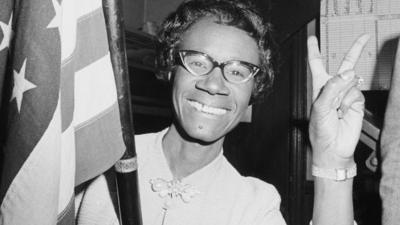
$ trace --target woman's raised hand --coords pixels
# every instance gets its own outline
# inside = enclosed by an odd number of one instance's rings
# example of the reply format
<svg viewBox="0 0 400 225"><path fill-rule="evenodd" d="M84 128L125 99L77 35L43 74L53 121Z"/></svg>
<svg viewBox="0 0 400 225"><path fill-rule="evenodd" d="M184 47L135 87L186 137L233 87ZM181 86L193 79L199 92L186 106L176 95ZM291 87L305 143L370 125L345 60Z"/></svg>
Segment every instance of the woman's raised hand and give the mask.
<svg viewBox="0 0 400 225"><path fill-rule="evenodd" d="M308 59L312 75L313 95L313 102L310 121L309 130L310 139L313 151L313 165L323 168L350 168L354 163L354 151L359 139L361 130L364 111L364 97L359 88L362 79L354 73L354 67L369 39L369 35L361 35L355 42L344 58L337 74L331 75L327 73L323 64L316 37L313 36L308 39Z"/></svg>

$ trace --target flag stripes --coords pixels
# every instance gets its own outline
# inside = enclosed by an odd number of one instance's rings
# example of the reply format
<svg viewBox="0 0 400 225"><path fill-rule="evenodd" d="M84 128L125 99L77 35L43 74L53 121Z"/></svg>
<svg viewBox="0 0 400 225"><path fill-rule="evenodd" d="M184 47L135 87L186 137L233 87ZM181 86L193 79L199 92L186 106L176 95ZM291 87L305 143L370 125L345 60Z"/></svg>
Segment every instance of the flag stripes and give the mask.
<svg viewBox="0 0 400 225"><path fill-rule="evenodd" d="M122 138L121 128L118 123L114 121L119 120L119 112L117 102L104 112L106 113L100 115L94 120L76 130L76 147L77 151L76 164L77 171L75 183L80 184L96 176L109 168L121 157L123 152L125 149L123 143L121 142ZM91 160L94 156L98 160ZM90 145L90 148L85 147ZM105 132L106 129L109 132Z"/></svg>
<svg viewBox="0 0 400 225"><path fill-rule="evenodd" d="M109 53L101 0L31 0L27 1L15 0L5 0L0 9L0 43L7 43L5 37L11 37L10 45L0 50L0 79L0 89L4 79L12 82L6 83L0 94L10 95L1 110L7 112L7 116L2 118L2 122L7 124L5 140L3 149L4 159L0 187L0 224L33 224L44 225L49 224L70 225L75 223L75 215L74 187L102 173L109 168L121 157L124 150L115 83ZM8 21L12 21L12 32L6 33Z"/></svg>
<svg viewBox="0 0 400 225"><path fill-rule="evenodd" d="M57 220L57 211L59 183L60 157L60 151L56 151L59 147L61 142L59 129L61 125L60 110L58 106L47 130L43 134L43 138L37 143L29 157L25 161L9 187L1 205L0 212L0 224L9 225L29 224L36 225L54 225Z"/></svg>
<svg viewBox="0 0 400 225"><path fill-rule="evenodd" d="M72 53L63 63L61 73L61 80L62 114L67 116L63 116L63 131L69 126L72 121L72 117L74 108L74 85L73 87L74 79L74 72L82 69L88 65L100 59L108 53L108 43L104 23L104 19L101 8L98 8L91 12L77 19L76 38L76 47ZM96 32L87 32L89 31L98 31Z"/></svg>
<svg viewBox="0 0 400 225"><path fill-rule="evenodd" d="M3 149L5 159L9 158L14 160L5 160L3 164L0 192L0 200L4 197L6 189L18 172L21 166L26 160L31 153L34 147L42 137L44 131L48 128L50 121L54 114L58 99L60 63L60 40L58 32L54 29L50 29L45 32L41 31L51 16L52 8L47 4L40 6L32 1L21 1L19 5L20 9L19 12L24 12L29 15L21 14L13 14L15 23L14 30L13 46L10 50L8 62L12 64L12 71L8 71L8 75L15 77L16 73L24 73L25 79L39 87L27 91L23 94L22 99L15 98L9 102L8 111L8 131ZM23 85L18 83L14 80L13 84L9 84L12 89L23 91ZM26 59L26 64L25 71L21 71L21 67ZM21 104L21 111L18 110L18 104ZM36 107L39 105L46 105L46 107ZM33 17L33 10L37 11ZM24 18L30 16L34 18Z"/></svg>

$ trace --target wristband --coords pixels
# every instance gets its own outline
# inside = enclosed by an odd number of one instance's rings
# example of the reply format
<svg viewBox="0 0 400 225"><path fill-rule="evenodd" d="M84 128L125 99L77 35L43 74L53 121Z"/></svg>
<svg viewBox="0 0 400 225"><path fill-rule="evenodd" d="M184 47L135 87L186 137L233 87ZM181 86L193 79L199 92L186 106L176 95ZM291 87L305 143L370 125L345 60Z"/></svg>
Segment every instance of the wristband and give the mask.
<svg viewBox="0 0 400 225"><path fill-rule="evenodd" d="M332 169L320 168L314 165L312 165L312 175L316 177L326 178L329 179L337 181L344 181L351 178L355 177L357 174L357 167L355 163L352 167L348 168L338 168L340 169L334 168Z"/></svg>

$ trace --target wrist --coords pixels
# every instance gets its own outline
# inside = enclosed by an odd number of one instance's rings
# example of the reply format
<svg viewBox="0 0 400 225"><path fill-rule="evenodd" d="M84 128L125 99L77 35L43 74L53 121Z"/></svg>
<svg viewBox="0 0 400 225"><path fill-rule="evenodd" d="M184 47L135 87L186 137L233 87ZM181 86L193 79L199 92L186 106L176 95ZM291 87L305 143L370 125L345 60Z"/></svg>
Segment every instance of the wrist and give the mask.
<svg viewBox="0 0 400 225"><path fill-rule="evenodd" d="M352 167L356 164L355 163L353 155L349 157L341 157L334 154L324 153L323 154L319 153L313 153L312 160L312 165L314 165L320 168L333 169L348 168Z"/></svg>

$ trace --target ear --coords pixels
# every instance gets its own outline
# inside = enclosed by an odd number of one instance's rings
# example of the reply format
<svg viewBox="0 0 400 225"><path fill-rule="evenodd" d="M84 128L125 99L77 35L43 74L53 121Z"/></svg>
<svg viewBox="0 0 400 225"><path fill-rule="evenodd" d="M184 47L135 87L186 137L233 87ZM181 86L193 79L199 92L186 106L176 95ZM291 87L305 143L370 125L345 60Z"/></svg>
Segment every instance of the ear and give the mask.
<svg viewBox="0 0 400 225"><path fill-rule="evenodd" d="M241 120L239 121L242 122L251 123L252 119L252 105L249 105L246 110L242 116Z"/></svg>

